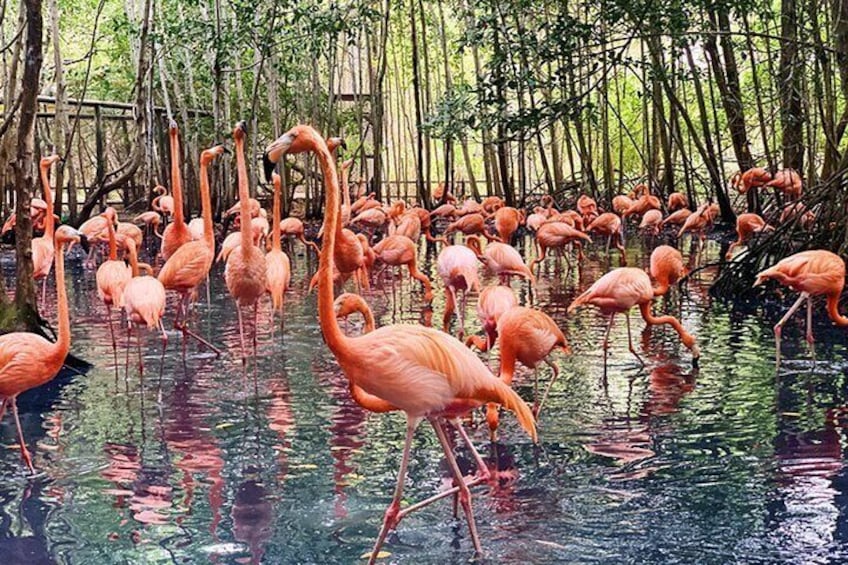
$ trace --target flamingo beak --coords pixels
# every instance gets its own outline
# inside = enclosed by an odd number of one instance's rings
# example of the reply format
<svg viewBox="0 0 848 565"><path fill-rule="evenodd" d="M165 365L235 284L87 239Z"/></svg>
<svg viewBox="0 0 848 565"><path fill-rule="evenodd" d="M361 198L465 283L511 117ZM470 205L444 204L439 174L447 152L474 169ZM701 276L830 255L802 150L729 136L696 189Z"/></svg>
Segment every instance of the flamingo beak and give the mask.
<svg viewBox="0 0 848 565"><path fill-rule="evenodd" d="M280 158L285 155L290 148L296 136L291 132L287 132L267 146L263 156L263 168L267 182L272 179L272 174Z"/></svg>
<svg viewBox="0 0 848 565"><path fill-rule="evenodd" d="M88 239L85 235L75 229L73 234L79 238L79 243L83 250L88 253L90 249L90 244Z"/></svg>
<svg viewBox="0 0 848 565"><path fill-rule="evenodd" d="M171 119L169 122L169 128L170 132L175 133L178 131L178 126L175 120Z"/></svg>

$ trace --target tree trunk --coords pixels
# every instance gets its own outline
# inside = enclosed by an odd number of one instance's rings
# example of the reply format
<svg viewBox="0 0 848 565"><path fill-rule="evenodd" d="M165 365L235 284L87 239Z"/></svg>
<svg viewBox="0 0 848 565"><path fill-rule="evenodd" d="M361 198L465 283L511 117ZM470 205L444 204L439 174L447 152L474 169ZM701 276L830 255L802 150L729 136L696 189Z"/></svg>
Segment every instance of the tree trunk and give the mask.
<svg viewBox="0 0 848 565"><path fill-rule="evenodd" d="M779 65L780 107L782 128L783 166L793 168L803 173L804 155L803 127L806 119L803 104L803 94L801 86L801 76L803 69L797 42L798 34L798 16L796 0L781 0L781 35L782 39Z"/></svg>
<svg viewBox="0 0 848 565"><path fill-rule="evenodd" d="M18 125L16 149L16 158L14 164L16 195L16 210L17 220L15 228L16 242L16 304L19 320L23 320L28 326L33 325L38 316L36 295L33 280L32 245L32 223L29 210L37 180L34 174L34 136L35 120L38 107L39 78L43 57L42 0L25 0L26 18L26 37L24 67L22 76L20 118Z"/></svg>

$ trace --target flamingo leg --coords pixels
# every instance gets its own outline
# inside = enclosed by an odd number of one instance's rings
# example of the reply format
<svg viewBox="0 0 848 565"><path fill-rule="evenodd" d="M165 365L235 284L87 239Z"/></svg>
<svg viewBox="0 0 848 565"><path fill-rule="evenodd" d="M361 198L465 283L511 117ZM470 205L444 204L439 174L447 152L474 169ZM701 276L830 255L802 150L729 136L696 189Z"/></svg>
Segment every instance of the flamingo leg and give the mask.
<svg viewBox="0 0 848 565"><path fill-rule="evenodd" d="M462 291L462 299L461 297L459 312L458 311L460 325L459 329L458 334L459 339L462 340L465 334L465 314L467 303L467 299L468 289Z"/></svg>
<svg viewBox="0 0 848 565"><path fill-rule="evenodd" d="M485 462L465 430L462 426L460 420L457 418L453 418L448 421L457 431L472 453L472 455L478 467L478 473L477 477L484 482L490 478L491 474Z"/></svg>
<svg viewBox="0 0 848 565"><path fill-rule="evenodd" d="M414 433L421 421L421 418L409 416L407 420L407 427L403 453L396 486L393 498L385 513L383 523L380 532L370 556L368 563L372 565L376 562L377 556L390 530L396 527L400 519L399 513L400 509L400 502L407 471L412 440Z"/></svg>
<svg viewBox="0 0 848 565"><path fill-rule="evenodd" d="M241 351L242 364L246 366L245 342L244 335L243 318L242 314L241 307L237 305L237 310L238 314L240 335Z"/></svg>
<svg viewBox="0 0 848 565"><path fill-rule="evenodd" d="M35 472L31 456L27 448L19 418L18 409L16 403L16 397L12 397L11 400L12 409L18 434L22 458L32 474Z"/></svg>
<svg viewBox="0 0 848 565"><path fill-rule="evenodd" d="M605 333L603 342L602 346L604 353L604 367L606 371L609 345L609 337L614 320L614 314L610 314L609 319Z"/></svg>
<svg viewBox="0 0 848 565"><path fill-rule="evenodd" d="M137 349L138 353L139 371L142 378L143 378L143 372L144 368L141 344L142 338L142 334L140 330L137 335Z"/></svg>
<svg viewBox="0 0 848 565"><path fill-rule="evenodd" d="M538 408L534 412L535 417L538 419L540 413L543 405L553 385L557 379L559 371L556 365L546 358L542 360L552 369L553 373L551 380L545 390L541 399L538 404Z"/></svg>
<svg viewBox="0 0 848 565"><path fill-rule="evenodd" d="M781 353L780 349L782 333L782 328L791 316L800 308L804 301L809 298L809 294L805 292L802 292L799 298L781 319L774 327L776 347L776 365L779 367L781 360Z"/></svg>
<svg viewBox="0 0 848 565"><path fill-rule="evenodd" d="M46 276L42 278L42 292L41 305L42 309L44 309L46 302L47 281L47 277Z"/></svg>
<svg viewBox="0 0 848 565"><path fill-rule="evenodd" d="M188 308L185 303L190 299L189 295L185 295L181 301L178 310L177 318L175 321L175 327L183 332L183 345L185 346L186 337L190 337L194 339L216 354L216 358L221 356L221 350L213 345L207 340L192 330L187 327L187 314ZM163 328L163 340L167 341L167 337L164 333ZM241 321L241 312L239 308L240 323ZM242 346L244 345L242 340Z"/></svg>
<svg viewBox="0 0 848 565"><path fill-rule="evenodd" d="M806 335L806 339L811 348L813 347L814 343L814 338L812 330L812 301L811 297L807 297L807 316Z"/></svg>
<svg viewBox="0 0 848 565"><path fill-rule="evenodd" d="M2 402L2 404L0 404L0 421L2 421L2 419L5 414L6 409L9 401L9 398L4 398Z"/></svg>
<svg viewBox="0 0 848 565"><path fill-rule="evenodd" d="M639 361L644 368L645 363L636 351L632 341L631 328L630 320L629 315L629 311L625 313L627 323L628 337L629 350Z"/></svg>
<svg viewBox="0 0 848 565"><path fill-rule="evenodd" d="M431 417L430 421L442 446L455 480L459 486L459 501L462 506L468 525L473 544L477 555L482 555L482 549L477 531L473 513L470 490L462 475L452 451L450 444L444 430L437 419Z"/></svg>
<svg viewBox="0 0 848 565"><path fill-rule="evenodd" d="M128 320L127 331L126 347L125 349L126 353L125 362L125 382L126 384L126 379L128 375L129 353L130 349L131 337L132 324L131 320Z"/></svg>
<svg viewBox="0 0 848 565"><path fill-rule="evenodd" d="M258 326L257 322L258 314L258 299L254 304L253 320L254 324L253 340L253 344L254 362L255 364L257 357L257 342Z"/></svg>

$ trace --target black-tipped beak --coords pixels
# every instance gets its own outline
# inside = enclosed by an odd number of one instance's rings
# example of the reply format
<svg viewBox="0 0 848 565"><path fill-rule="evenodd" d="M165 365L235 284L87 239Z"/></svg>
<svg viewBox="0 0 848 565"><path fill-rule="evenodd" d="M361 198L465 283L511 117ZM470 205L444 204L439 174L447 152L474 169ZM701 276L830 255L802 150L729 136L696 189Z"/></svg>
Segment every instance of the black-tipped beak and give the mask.
<svg viewBox="0 0 848 565"><path fill-rule="evenodd" d="M220 144L220 146L222 150L222 154L232 155L232 150L227 147L226 145L222 144Z"/></svg>
<svg viewBox="0 0 848 565"><path fill-rule="evenodd" d="M347 150L348 148L346 141L343 138L340 145L342 149Z"/></svg>
<svg viewBox="0 0 848 565"><path fill-rule="evenodd" d="M178 126L175 120L171 119L169 122L169 129L173 131L176 131L178 128Z"/></svg>
<svg viewBox="0 0 848 565"><path fill-rule="evenodd" d="M267 152L263 154L263 168L265 176L266 181L272 181L272 176L276 167L276 163L271 160Z"/></svg>
<svg viewBox="0 0 848 565"><path fill-rule="evenodd" d="M87 237L84 234L80 233L79 235L80 245L87 254L90 250L90 244Z"/></svg>
<svg viewBox="0 0 848 565"><path fill-rule="evenodd" d="M242 130L246 135L247 131L247 126L246 122L243 120L238 122L236 127Z"/></svg>

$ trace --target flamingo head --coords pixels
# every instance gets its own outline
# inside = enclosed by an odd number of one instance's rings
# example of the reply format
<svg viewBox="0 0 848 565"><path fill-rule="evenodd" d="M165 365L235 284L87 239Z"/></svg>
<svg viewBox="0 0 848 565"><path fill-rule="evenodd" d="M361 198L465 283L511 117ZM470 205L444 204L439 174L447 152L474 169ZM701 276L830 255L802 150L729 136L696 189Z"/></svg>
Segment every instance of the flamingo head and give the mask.
<svg viewBox="0 0 848 565"><path fill-rule="evenodd" d="M341 137L331 137L326 140L327 146L331 153L334 155L339 147L347 151L347 146L345 140Z"/></svg>
<svg viewBox="0 0 848 565"><path fill-rule="evenodd" d="M283 156L290 153L295 154L308 151L317 146L326 145L324 140L315 129L307 125L297 125L272 142L267 146L263 155L263 164L266 180L270 180L273 171L276 165Z"/></svg>
<svg viewBox="0 0 848 565"><path fill-rule="evenodd" d="M210 163L216 158L226 153L230 153L229 149L222 145L217 145L213 147L205 150L201 154L201 164L206 165Z"/></svg>
<svg viewBox="0 0 848 565"><path fill-rule="evenodd" d="M246 122L242 120L237 123L233 131L233 139L237 142L242 142L246 139L247 127Z"/></svg>
<svg viewBox="0 0 848 565"><path fill-rule="evenodd" d="M54 154L49 156L45 157L40 160L40 167L46 169L50 167L55 163L64 160L58 154Z"/></svg>
<svg viewBox="0 0 848 565"><path fill-rule="evenodd" d="M88 240L84 235L74 228L68 225L61 225L55 230L54 239L56 246L76 243L81 245L84 250L88 251Z"/></svg>

